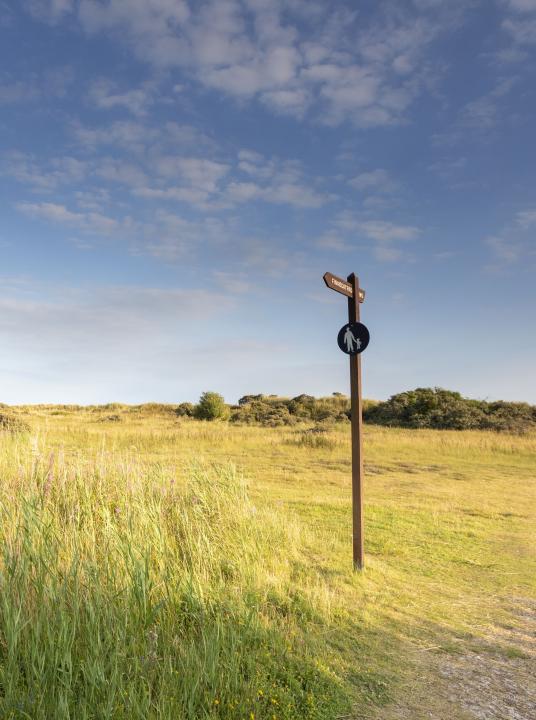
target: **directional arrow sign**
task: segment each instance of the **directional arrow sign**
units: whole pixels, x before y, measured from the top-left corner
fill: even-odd
[[[336,291],[349,297],[353,297],[353,289],[351,284],[347,281],[332,274],[333,273],[326,272],[323,277],[325,283],[327,287]],[[360,303],[364,302],[365,296],[365,291],[359,287],[359,295],[358,299]]]

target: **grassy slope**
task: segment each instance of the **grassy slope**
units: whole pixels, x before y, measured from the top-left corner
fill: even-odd
[[[351,572],[348,427],[343,425],[319,436],[304,435],[303,429],[265,429],[175,420],[172,416],[121,412],[123,422],[98,422],[104,414],[40,409],[24,414],[36,432],[31,440],[0,437],[3,566],[0,618],[0,715],[10,717],[58,718],[181,718],[330,718],[346,713],[359,718],[392,701],[425,669],[418,648],[457,653],[499,623],[510,622],[511,603],[519,597],[535,597],[534,532],[536,437],[366,428],[366,572]],[[231,462],[239,471],[210,469]],[[239,479],[246,478],[248,499]]]

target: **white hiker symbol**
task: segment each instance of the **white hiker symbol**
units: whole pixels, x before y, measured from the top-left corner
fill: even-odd
[[[347,352],[352,353],[354,350],[353,346],[355,342],[355,349],[358,350],[361,348],[361,340],[358,338],[356,338],[350,328],[349,326],[345,332],[343,340],[347,348]]]

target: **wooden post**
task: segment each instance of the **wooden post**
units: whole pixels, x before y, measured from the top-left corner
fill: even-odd
[[[353,559],[354,569],[364,569],[364,533],[363,510],[363,474],[362,429],[362,394],[361,371],[361,354],[350,356],[351,423],[352,455],[352,503],[353,525]],[[360,291],[358,277],[353,273],[346,278],[352,286],[353,292],[352,297],[348,297],[349,323],[359,322],[360,318]]]

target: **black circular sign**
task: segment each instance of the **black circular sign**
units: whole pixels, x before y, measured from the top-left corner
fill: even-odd
[[[365,350],[369,343],[370,335],[366,326],[359,322],[345,324],[339,331],[337,341],[340,349],[345,353],[349,355],[355,355],[359,354]]]

